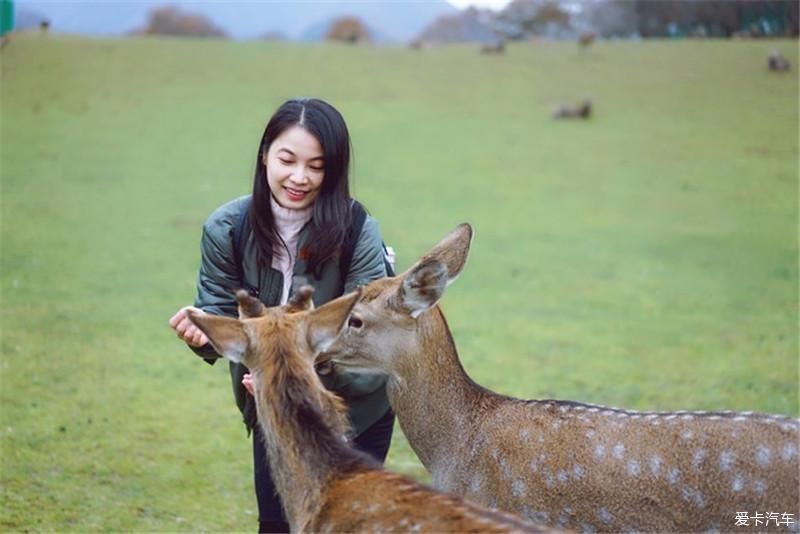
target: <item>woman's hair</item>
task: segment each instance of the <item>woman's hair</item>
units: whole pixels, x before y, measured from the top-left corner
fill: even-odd
[[[272,250],[285,246],[277,232],[270,204],[271,191],[268,183],[264,158],[275,139],[292,126],[301,126],[315,137],[321,145],[323,155],[324,175],[319,194],[314,202],[308,237],[305,242],[305,249],[308,271],[318,275],[324,262],[341,252],[351,224],[351,200],[349,192],[349,174],[351,147],[349,133],[344,119],[336,109],[322,100],[311,98],[289,100],[279,107],[269,121],[262,136],[257,153],[251,206],[248,214],[259,254],[259,262],[269,257]]]

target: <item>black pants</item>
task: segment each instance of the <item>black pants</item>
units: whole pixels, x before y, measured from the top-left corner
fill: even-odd
[[[256,425],[253,430],[252,437],[253,448],[255,489],[259,512],[259,532],[288,532],[289,528],[284,512],[281,500],[275,489],[270,472],[260,426]],[[386,414],[353,440],[356,448],[371,455],[380,462],[384,462],[390,446],[395,416],[390,409]]]

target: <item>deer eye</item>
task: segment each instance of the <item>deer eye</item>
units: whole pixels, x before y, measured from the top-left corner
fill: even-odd
[[[349,327],[357,329],[361,328],[363,326],[363,322],[360,318],[353,316],[351,316],[348,321],[348,327]]]

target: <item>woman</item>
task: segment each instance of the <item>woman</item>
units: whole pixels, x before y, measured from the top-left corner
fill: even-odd
[[[357,235],[353,226],[356,210],[363,210],[349,195],[350,138],[345,122],[337,110],[319,99],[293,99],[280,106],[267,124],[258,149],[252,195],[233,200],[214,211],[204,225],[201,246],[202,254],[195,307],[182,307],[169,321],[181,339],[211,364],[219,357],[211,348],[205,335],[188,320],[185,310],[196,307],[212,314],[237,316],[235,292],[244,287],[256,294],[266,306],[285,304],[295,288],[308,283],[315,288],[313,299],[317,306],[370,281],[387,275],[382,240],[375,220],[367,215]],[[328,387],[341,395],[348,402],[354,445],[384,462],[390,443],[394,419],[385,392],[385,377],[328,371],[321,378]],[[230,368],[236,401],[248,430],[252,430],[256,497],[259,509],[259,532],[289,532],[279,497],[275,493],[256,416],[249,373],[243,366],[231,363]],[[237,226],[251,229],[242,238],[242,250],[236,251]],[[241,225],[243,215],[249,225]],[[341,258],[350,258],[347,266]]]

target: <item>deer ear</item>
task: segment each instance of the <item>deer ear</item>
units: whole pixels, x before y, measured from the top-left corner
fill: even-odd
[[[249,346],[249,339],[246,333],[242,322],[232,318],[212,315],[189,310],[187,314],[190,320],[202,331],[206,334],[212,346],[219,354],[236,363],[243,363]]]
[[[447,269],[447,285],[453,282],[461,273],[466,263],[474,233],[472,227],[466,223],[462,223],[447,235],[427,253],[420,260],[417,265],[421,264],[429,260],[436,260],[442,263]]]
[[[410,314],[414,318],[418,317],[421,313],[435,305],[442,296],[446,287],[460,275],[466,263],[473,235],[473,230],[469,224],[465,223],[458,226],[446,236],[414,265],[402,275],[402,283],[392,301],[393,307]]]
[[[309,313],[305,319],[307,327],[306,335],[307,341],[312,351],[317,354],[326,350],[343,329],[346,324],[352,309],[361,296],[361,288],[327,303]]]
[[[428,309],[434,306],[442,296],[448,283],[448,271],[445,265],[438,260],[430,258],[424,258],[402,276],[402,283],[390,301],[390,305],[398,311],[406,313],[415,318]]]
[[[259,317],[265,314],[266,308],[260,300],[252,296],[246,290],[240,290],[236,292],[236,299],[238,303],[239,318],[252,318]]]

